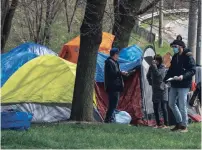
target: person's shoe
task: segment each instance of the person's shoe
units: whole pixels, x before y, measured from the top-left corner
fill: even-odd
[[[180,126],[180,132],[184,133],[188,132],[188,131],[187,127],[183,126]]]
[[[178,127],[181,125],[178,124],[173,128],[169,130],[173,131],[177,131],[181,128]]]
[[[169,127],[165,125],[162,125],[161,128],[163,129],[167,129]]]

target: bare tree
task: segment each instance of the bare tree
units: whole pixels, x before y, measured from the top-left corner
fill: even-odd
[[[80,48],[78,61],[77,66],[76,78],[74,90],[72,106],[70,119],[72,120],[81,121],[92,121],[93,119],[93,99],[94,79],[96,66],[96,62],[98,49],[102,39],[102,22],[107,0],[87,0],[85,15],[80,30],[81,34],[80,37]]]
[[[18,4],[18,0],[12,0],[10,5],[9,0],[1,0],[1,53],[5,52],[4,51],[4,48],[8,39],[10,32],[12,22],[14,14]]]
[[[188,33],[188,47],[193,53],[194,58],[196,58],[196,45],[197,29],[197,16],[198,4],[198,0],[190,0],[189,16],[189,20]]]
[[[201,51],[202,47],[201,44],[202,46],[201,40],[202,36],[200,35],[202,34],[201,29],[201,19],[202,15],[201,12],[202,14],[201,7],[201,0],[198,0],[198,20],[197,35],[197,42],[196,57],[196,62],[198,65],[202,65],[202,60],[201,60],[202,58],[201,53],[202,55]]]
[[[159,5],[159,47],[163,47],[163,0],[160,0]]]
[[[64,5],[65,9],[65,12],[67,23],[68,34],[69,33],[71,32],[71,27],[73,20],[74,17],[77,9],[79,0],[76,0],[75,3],[70,0],[70,2],[67,2],[67,0],[63,0]],[[69,8],[73,7],[73,11],[71,8],[71,11],[68,11],[68,4],[72,5],[69,7]],[[72,11],[72,15],[70,17],[69,13]]]
[[[51,26],[55,19],[56,15],[60,9],[62,2],[62,0],[21,0],[22,12],[23,10],[24,18],[25,18],[24,21],[29,31],[29,33],[30,39],[37,43],[48,45],[49,45],[50,41],[51,31]]]
[[[113,28],[113,34],[115,35],[115,39],[113,45],[115,47],[121,48],[126,47],[127,47],[129,42],[131,32],[137,20],[138,16],[144,13],[157,4],[160,0],[154,0],[144,7],[145,8],[140,9],[142,2],[142,0],[114,0],[114,14],[115,20]]]

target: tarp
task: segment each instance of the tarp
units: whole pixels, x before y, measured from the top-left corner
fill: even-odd
[[[144,112],[146,112],[146,114],[151,114],[155,111],[153,109],[152,94],[152,88],[149,84],[147,80],[147,77],[146,76],[148,72],[150,66],[152,62],[154,55],[155,57],[155,52],[153,47],[151,46],[149,46],[145,48],[142,62],[141,71],[142,90],[143,88],[142,92],[143,100],[144,109]]]
[[[29,61],[38,56],[47,55],[58,55],[46,47],[38,44],[32,43],[25,43],[23,44],[22,44],[17,47],[6,53],[1,55],[1,88],[4,84],[16,70],[22,66]]]
[[[129,47],[128,47],[121,50],[120,52],[120,56],[118,61],[120,66],[120,69],[123,71],[127,71],[132,69],[136,67],[141,65],[141,62],[143,53],[141,49],[136,45],[134,45]],[[109,56],[108,54],[104,54],[99,52],[97,58],[96,71],[95,78],[96,82],[104,82],[104,67],[105,61]]]
[[[79,51],[80,43],[80,36],[78,36],[67,43],[65,44],[59,54],[60,57],[65,59],[71,62],[76,63],[77,63]],[[113,35],[109,33],[103,32],[102,37],[102,41],[99,48],[99,51],[104,53],[108,54],[110,49],[111,49],[114,38],[114,35]]]
[[[11,57],[9,55],[5,54],[2,55],[1,60],[1,88],[10,77],[13,73],[26,63],[36,57],[37,57],[37,55],[33,53],[25,51],[25,52],[16,53],[15,57],[13,54]]]
[[[35,54],[39,56],[48,55],[53,55],[57,56],[57,53],[54,52],[48,48],[42,45],[30,42],[26,42],[28,43],[24,43],[20,45],[15,48],[14,48],[8,52],[2,55],[2,56],[5,55],[13,56],[21,52],[25,52],[25,51],[34,53]]]

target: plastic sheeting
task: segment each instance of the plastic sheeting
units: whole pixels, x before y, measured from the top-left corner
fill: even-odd
[[[132,69],[136,67],[141,65],[141,62],[143,53],[141,49],[138,46],[134,45],[133,46],[125,48],[120,51],[119,58],[118,63],[119,61],[120,69],[123,71],[127,71]],[[110,56],[106,54],[104,54],[99,52],[97,58],[96,70],[95,79],[96,82],[104,82],[104,70],[105,60]]]
[[[66,103],[64,104],[59,104],[55,103],[51,104],[46,104],[28,103],[22,103],[18,104],[13,104],[1,106],[1,110],[4,111],[8,109],[17,109],[21,111],[31,113],[33,114],[33,118],[31,122],[35,123],[39,123],[48,122],[48,123],[60,121],[66,121],[70,118],[71,110],[71,104]],[[94,119],[99,122],[102,122],[102,119],[95,107],[93,110]]]
[[[29,61],[38,56],[45,55],[58,55],[46,47],[38,44],[32,43],[23,43],[25,44],[20,45],[17,47],[6,53],[1,55],[1,88],[9,78],[15,72],[22,66]]]
[[[143,91],[142,89],[143,102],[144,110],[146,113],[147,114],[151,114],[155,111],[153,109],[152,94],[152,88],[149,84],[146,76],[148,72],[150,66],[152,62],[154,55],[155,57],[155,52],[153,47],[151,46],[147,46],[149,47],[145,48],[144,55],[142,62],[141,75],[142,83],[142,87]]]
[[[11,58],[11,56],[13,57],[17,54],[21,52],[25,52],[25,51],[34,53],[35,54],[39,56],[48,55],[53,55],[57,56],[57,53],[54,52],[48,48],[42,45],[29,42],[27,43],[25,43],[20,45],[15,48],[14,48],[7,53],[2,55],[2,56],[5,55],[9,55]]]
[[[7,111],[1,112],[1,129],[5,129],[18,130],[27,130],[30,126],[33,115],[29,113],[17,111],[15,110],[10,110],[12,111]]]
[[[2,87],[12,74],[15,72],[22,66],[29,61],[35,58],[36,56],[37,58],[37,55],[33,53],[29,52],[28,52],[24,51],[26,52],[16,53],[17,54],[13,57],[6,54],[3,54],[1,60],[1,87]]]
[[[116,112],[115,113],[115,122],[121,124],[130,124],[130,123],[132,119],[130,115],[131,114],[129,114],[125,111],[118,111]]]

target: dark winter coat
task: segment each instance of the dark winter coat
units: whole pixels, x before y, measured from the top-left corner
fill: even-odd
[[[192,77],[196,72],[196,68],[195,61],[193,57],[191,52],[187,49],[185,49],[183,53],[181,55],[177,54],[175,54],[172,58],[171,65],[167,73],[165,79],[164,77],[164,82],[168,81],[166,80],[175,76],[178,76],[183,75],[183,80],[181,81],[171,81],[171,87],[176,88],[190,88],[191,86],[192,81]]]
[[[114,60],[110,57],[105,61],[104,75],[104,79],[105,89],[107,92],[122,92],[124,87],[123,79],[121,73],[118,62]]]
[[[153,102],[168,101],[167,89],[165,83],[163,81],[164,78],[166,73],[166,68],[162,65],[161,65],[157,67],[157,65],[154,65],[152,64],[149,69],[148,73],[147,74],[147,79],[149,83],[152,87],[153,94],[152,99]]]

